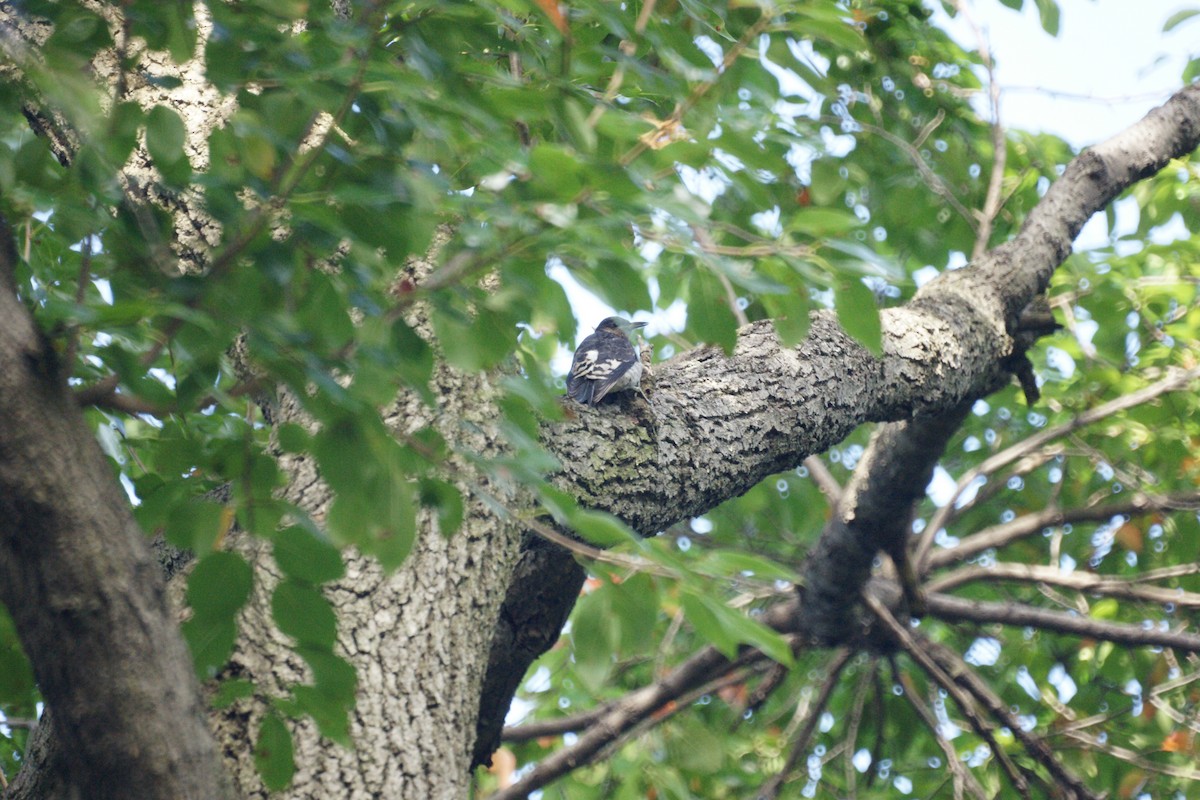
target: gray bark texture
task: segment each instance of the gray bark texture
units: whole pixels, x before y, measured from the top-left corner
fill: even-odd
[[[816,315],[809,338],[796,348],[783,348],[768,322],[743,327],[733,355],[705,347],[658,366],[649,404],[634,397],[593,409],[575,407],[569,419],[544,429],[544,444],[566,465],[557,480],[587,505],[614,513],[646,536],[701,513],[835,443],[863,422],[937,419],[995,386],[1012,368],[1018,314],[1042,291],[1085,220],[1128,186],[1200,142],[1200,87],[1190,87],[1126,132],[1080,156],[1056,183],[1015,240],[926,286],[909,305],[883,312],[884,355],[875,358],[840,330],[830,315]],[[0,282],[0,508],[0,598],[13,612],[52,716],[56,750],[34,748],[9,797],[37,797],[26,787],[53,785],[56,797],[217,797],[221,783],[217,749],[240,796],[265,797],[250,754],[268,698],[256,697],[210,714],[210,734],[201,721],[201,696],[145,540],[130,518],[126,501],[30,320],[13,293],[10,260]],[[526,666],[555,639],[583,574],[571,558],[543,544],[524,541],[525,530],[478,499],[477,486],[518,510],[525,499],[511,487],[493,485],[468,464],[455,464],[469,503],[461,530],[447,540],[426,515],[410,558],[390,577],[369,559],[349,553],[347,575],[326,590],[339,614],[338,650],[358,669],[358,697],[351,728],[356,747],[347,750],[321,739],[310,722],[293,724],[298,772],[285,797],[440,799],[467,797],[471,760],[482,761]],[[385,413],[399,435],[431,425],[458,448],[487,456],[503,452],[491,377],[442,369],[435,376],[436,409],[402,396]],[[256,569],[255,592],[241,620],[241,638],[229,672],[252,678],[269,693],[306,680],[305,667],[273,625],[269,597],[278,573],[260,544],[239,543]],[[310,458],[280,455],[291,480],[285,495],[321,520],[330,498]],[[831,528],[806,571],[819,576],[845,551],[868,562],[886,541],[875,537],[838,549],[836,537],[863,535],[848,524]],[[211,123],[229,109],[217,102],[179,108],[191,131]],[[198,217],[175,227],[204,233],[175,250],[185,262],[211,236],[206,222]],[[280,419],[306,423],[293,399],[283,398]],[[430,265],[410,264],[406,277],[418,285]],[[856,602],[858,586],[846,586],[845,603]],[[418,308],[409,321],[426,336]]]
[[[33,766],[22,771],[9,790],[14,798],[215,798],[223,796],[215,745],[205,725],[190,656],[164,596],[161,572],[131,514],[127,500],[73,398],[53,350],[11,288],[15,253],[10,235],[5,239],[0,290],[0,600],[10,611],[52,718],[58,749],[39,764],[55,766],[51,775]]]

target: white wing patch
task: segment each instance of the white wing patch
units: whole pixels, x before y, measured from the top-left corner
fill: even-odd
[[[597,380],[599,376],[593,376],[592,373],[596,365],[596,361],[600,352],[596,349],[591,349],[580,355],[571,373],[573,377],[586,377]]]

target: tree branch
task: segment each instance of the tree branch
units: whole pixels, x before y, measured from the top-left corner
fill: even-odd
[[[1144,388],[1085,411],[1066,423],[1038,432],[987,458],[981,463],[960,476],[952,496],[932,517],[917,545],[916,556],[918,571],[924,574],[932,565],[926,564],[936,532],[947,526],[957,511],[955,502],[967,488],[980,478],[989,476],[1004,466],[1033,454],[1044,446],[1077,430],[1154,399],[1166,393],[1185,389],[1200,377],[1200,367],[1186,371],[1174,371],[1162,380]]]
[[[1030,755],[1047,770],[1053,779],[1055,787],[1069,789],[1069,800],[1100,800],[1078,778],[1059,763],[1044,740],[1026,731],[1001,699],[959,656],[947,647],[924,637],[917,636],[917,640],[933,660],[997,720],[1012,733]]]
[[[842,672],[855,652],[849,648],[843,648],[838,650],[826,668],[827,676],[805,716],[803,725],[793,741],[789,755],[783,767],[760,788],[756,796],[756,800],[775,800],[781,788],[793,771],[808,748],[810,740],[829,700],[840,679]]]
[[[1016,791],[1027,800],[1030,796],[1030,789],[1025,775],[1020,772],[1004,750],[997,742],[992,732],[994,726],[980,714],[969,694],[953,680],[927,652],[927,641],[918,642],[915,636],[890,613],[883,603],[869,593],[863,593],[864,601],[891,636],[908,655],[915,662],[953,699],[977,734],[986,742]]]
[[[926,571],[941,568],[953,563],[960,562],[989,549],[999,549],[1020,539],[1037,533],[1047,527],[1086,521],[1106,521],[1120,515],[1135,516],[1170,510],[1195,510],[1200,504],[1200,492],[1161,496],[1134,493],[1123,501],[1081,508],[1063,509],[1051,507],[982,530],[963,539],[956,546],[932,552],[926,560]]]
[[[1036,627],[1042,630],[1135,646],[1171,647],[1191,652],[1200,652],[1200,635],[1181,631],[1161,631],[1127,623],[1110,622],[1081,617],[1070,613],[1034,607],[1023,604],[968,600],[948,595],[931,593],[927,597],[929,614],[947,622],[999,623],[1007,625]]]
[[[54,722],[59,759],[75,794],[88,797],[217,798],[223,794],[222,770],[211,734],[203,718],[192,660],[164,597],[161,574],[145,538],[130,515],[126,499],[63,380],[53,351],[13,292],[0,290],[0,449],[0,600],[9,608]]]
[[[1008,580],[1029,583],[1040,583],[1077,590],[1085,593],[1187,608],[1200,608],[1200,594],[1171,588],[1142,585],[1142,579],[1118,579],[1085,572],[1064,572],[1057,567],[1014,563],[998,563],[987,566],[968,566],[930,581],[924,588],[929,592],[942,592],[971,582]]]
[[[731,662],[713,648],[708,646],[658,682],[629,694],[592,724],[589,730],[579,735],[575,743],[561,749],[542,760],[517,783],[492,795],[490,800],[517,800],[575,769],[592,762],[601,751],[644,719],[691,690],[730,670],[766,657],[757,651],[751,651]]]

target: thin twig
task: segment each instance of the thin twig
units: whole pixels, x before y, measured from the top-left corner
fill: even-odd
[[[1154,399],[1163,394],[1185,388],[1200,376],[1200,367],[1185,371],[1174,371],[1161,381],[1083,412],[1070,421],[1030,436],[987,459],[961,476],[949,501],[936,512],[920,538],[915,555],[918,574],[922,574],[926,568],[925,562],[937,531],[944,527],[957,499],[978,477],[990,475],[1006,465],[1035,452],[1048,443],[1101,420]]]
[[[960,656],[948,647],[923,637],[917,637],[920,644],[933,660],[963,688],[1021,743],[1027,753],[1045,768],[1052,778],[1055,786],[1068,789],[1072,800],[1100,800],[1097,796],[1071,772],[1061,765],[1043,739],[1025,730],[1003,700],[967,664]]]
[[[770,7],[764,8],[759,18],[726,52],[721,64],[717,69],[717,77],[712,80],[702,82],[692,89],[687,98],[678,105],[668,119],[660,123],[660,128],[678,124],[690,109],[709,91],[714,87],[719,79],[750,45],[754,40],[768,28],[774,13]],[[627,166],[650,146],[644,136],[619,159],[620,165]]]
[[[1070,635],[1133,646],[1170,647],[1190,652],[1200,653],[1200,634],[1177,631],[1164,631],[1143,627],[1139,624],[1112,622],[1081,617],[1075,614],[1010,602],[998,602],[970,600],[948,595],[931,593],[926,596],[929,615],[950,622],[967,621],[986,624],[993,623],[1023,627],[1031,627]]]
[[[946,760],[954,782],[955,800],[961,800],[964,787],[979,800],[990,800],[975,776],[959,759],[953,745],[942,735],[939,723],[934,713],[922,700],[912,679],[907,674],[900,674],[899,679],[904,689],[905,698],[933,735]]]
[[[810,477],[825,497],[832,507],[836,506],[842,495],[842,487],[822,460],[817,455],[810,455],[803,460],[803,465],[808,471]]]
[[[857,750],[857,740],[866,701],[869,694],[868,688],[879,668],[878,656],[873,656],[870,662],[861,672],[854,690],[854,703],[849,714],[844,739],[847,746],[844,755],[844,769],[847,795],[853,798],[856,794],[856,770],[852,759]],[[884,725],[883,719],[876,719],[876,725]]]
[[[637,42],[633,38],[622,40],[618,48],[624,59],[618,62],[602,96],[602,102],[596,105],[586,119],[586,123],[589,128],[595,128],[605,111],[618,94],[626,73],[626,59],[630,59],[636,54]],[[643,35],[656,4],[657,0],[644,0],[633,29],[634,36],[639,38]]]
[[[929,592],[941,592],[976,581],[992,582],[1004,580],[1047,584],[1097,595],[1189,608],[1200,608],[1200,594],[1167,587],[1145,586],[1143,580],[1118,579],[1081,571],[1065,572],[1057,567],[1011,563],[997,563],[989,566],[975,565],[965,567],[929,581],[924,588]],[[1200,565],[1188,564],[1191,569],[1200,569]]]
[[[1020,795],[1027,800],[1031,797],[1028,781],[993,736],[994,724],[981,715],[970,695],[952,679],[928,653],[926,643],[919,643],[913,633],[895,619],[881,601],[868,592],[862,594],[865,603],[898,644],[955,702],[972,728],[985,742],[1013,786]]]
[[[1000,111],[1001,88],[998,83],[987,37],[970,14],[966,4],[961,0],[953,0],[955,9],[972,30],[976,38],[979,57],[988,75],[989,97],[992,114],[991,125],[993,160],[984,206],[979,215],[979,224],[971,258],[972,262],[978,259],[987,251],[996,218],[1001,208],[1001,195],[1007,155],[1007,145],[1005,131],[1002,125]]]
[[[86,290],[90,283],[92,256],[92,239],[91,234],[86,234],[81,244],[81,261],[74,300],[77,309],[82,306],[86,296]],[[73,370],[81,334],[81,326],[77,324],[71,327],[63,360],[64,368],[69,371]]]
[[[515,784],[492,795],[489,800],[517,800],[574,770],[593,762],[610,744],[648,717],[665,709],[667,705],[693,689],[732,671],[766,657],[757,651],[749,651],[731,662],[712,647],[706,647],[660,680],[639,690],[630,693],[578,737],[574,743],[548,756],[536,765]]]
[[[756,800],[774,800],[778,795],[780,789],[794,770],[800,759],[808,750],[809,741],[839,680],[842,671],[855,653],[849,648],[841,648],[835,654],[827,668],[828,674],[818,693],[817,698],[808,709],[803,726],[792,743],[791,750],[784,766],[761,787],[755,796]]]
[[[1173,510],[1196,510],[1200,505],[1200,493],[1161,496],[1132,493],[1123,501],[1063,510],[1055,507],[1046,508],[984,529],[963,539],[955,546],[931,552],[926,560],[924,573],[964,560],[990,549],[998,549],[1021,539],[1038,533],[1048,527],[1080,522],[1104,522],[1118,516],[1135,516]]]

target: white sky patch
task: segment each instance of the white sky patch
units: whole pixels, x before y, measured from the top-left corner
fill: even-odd
[[[1065,351],[1060,348],[1051,346],[1046,348],[1046,362],[1048,367],[1058,372],[1065,378],[1071,377],[1074,373],[1076,366],[1074,359]]]
[[[1047,680],[1055,689],[1057,693],[1059,701],[1065,705],[1077,694],[1077,685],[1061,663],[1056,663],[1051,669],[1048,674]]]
[[[964,655],[964,660],[974,666],[992,666],[997,662],[1001,653],[1001,644],[997,639],[990,637],[981,637],[974,640]]]
[[[779,206],[777,205],[771,209],[753,214],[750,219],[752,223],[765,236],[776,238],[780,237],[783,232],[781,221],[781,212]]]
[[[698,36],[693,40],[695,44],[712,62],[715,67],[719,67],[724,58],[724,52],[720,45],[706,35]]]
[[[915,270],[912,276],[915,283],[918,288],[923,286],[930,281],[937,277],[941,273],[938,269],[930,265],[928,265]]]
[[[951,501],[957,483],[941,465],[935,467],[931,480],[926,488],[926,493],[934,504],[939,507],[943,506]]]
[[[1025,666],[1018,668],[1016,680],[1019,686],[1034,700],[1040,700],[1042,696],[1036,682]]]

